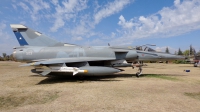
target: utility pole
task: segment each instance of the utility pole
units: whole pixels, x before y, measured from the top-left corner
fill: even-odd
[[[189,59],[190,57],[190,46],[189,48]]]

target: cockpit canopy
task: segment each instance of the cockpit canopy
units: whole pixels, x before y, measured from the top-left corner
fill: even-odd
[[[140,46],[135,48],[137,49],[136,50],[146,51],[153,52],[157,52],[155,50],[149,47],[145,46]]]

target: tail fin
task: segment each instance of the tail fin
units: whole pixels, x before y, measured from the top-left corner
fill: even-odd
[[[21,47],[22,46],[26,45],[35,46],[62,46],[65,44],[60,42],[59,42],[48,37],[42,34],[27,27],[23,25],[19,24],[12,24],[10,25]]]

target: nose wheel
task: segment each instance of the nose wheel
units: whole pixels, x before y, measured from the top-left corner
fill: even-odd
[[[134,67],[138,67],[138,72],[136,73],[136,77],[139,78],[139,77],[142,73],[142,66],[146,66],[144,65],[139,62],[138,63],[132,64],[132,68],[134,69]]]
[[[138,79],[139,77],[142,73],[142,67],[141,65],[138,69],[138,73],[137,71],[136,76]]]

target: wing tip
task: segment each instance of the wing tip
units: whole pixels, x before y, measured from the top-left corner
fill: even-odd
[[[26,29],[27,27],[25,25],[19,24],[10,24],[10,27],[13,29]]]

